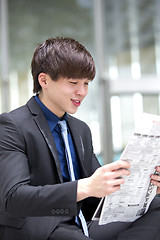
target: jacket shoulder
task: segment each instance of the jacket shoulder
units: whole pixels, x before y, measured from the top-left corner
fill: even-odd
[[[88,128],[89,130],[89,126],[83,121],[79,119],[68,114],[68,122],[70,123],[71,121],[71,123],[80,127],[81,125],[81,127]]]
[[[1,114],[0,115],[0,121],[6,120],[4,121],[6,121],[10,119],[15,120],[17,122],[25,121],[26,119],[32,117],[30,116],[35,114],[34,113],[40,112],[40,109],[38,105],[34,99],[34,97],[32,97],[26,104],[15,109],[7,113],[8,112],[5,112]]]

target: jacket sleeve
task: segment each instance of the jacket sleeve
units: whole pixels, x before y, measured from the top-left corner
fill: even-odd
[[[77,215],[77,204],[76,200],[77,192],[77,182],[72,182],[52,185],[38,186],[30,186],[30,171],[27,157],[26,152],[26,144],[25,139],[19,127],[10,114],[2,114],[0,117],[0,207],[1,212],[7,212],[15,216],[24,216],[22,217],[31,216],[73,216]],[[24,126],[25,128],[25,121]]]

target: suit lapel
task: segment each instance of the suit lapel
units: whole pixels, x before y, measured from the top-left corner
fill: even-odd
[[[61,183],[62,181],[63,183],[63,178],[62,176],[60,164],[56,147],[53,137],[47,122],[45,117],[40,108],[34,99],[35,98],[30,98],[32,99],[28,102],[28,106],[33,116],[33,120],[34,120],[36,124],[44,138],[52,154],[57,168],[57,172]]]
[[[33,115],[33,119],[35,122],[40,131],[44,138],[53,156],[57,170],[58,175],[61,183],[62,181],[63,183],[63,179],[60,164],[56,147],[53,137],[45,117],[40,108],[33,97],[28,101],[28,103],[27,104],[32,115]],[[88,175],[87,174],[84,165],[84,147],[82,139],[78,131],[78,127],[72,119],[73,118],[69,115],[67,115],[68,123],[69,127],[71,131],[72,137],[74,141],[78,156],[80,164],[82,171],[82,173],[84,177]]]
[[[81,166],[83,175],[86,176],[87,176],[87,175],[84,165],[84,147],[83,143],[82,138],[79,133],[78,131],[78,127],[69,115],[67,115],[68,122],[67,120],[72,136],[72,137],[74,141],[78,156],[78,157],[80,161],[79,161]]]

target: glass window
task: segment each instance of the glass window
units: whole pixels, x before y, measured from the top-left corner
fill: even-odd
[[[159,94],[154,90],[150,92],[145,90],[147,84],[152,90],[152,78],[157,79],[157,85],[158,84],[160,72],[160,29],[159,25],[160,17],[160,1],[134,0],[135,1],[123,0],[103,0],[104,12],[104,28],[105,62],[105,71],[111,82],[111,102],[112,124],[113,146],[115,152],[122,151],[126,144],[134,128],[135,121],[142,112],[146,112],[154,114],[159,114]],[[138,90],[139,82],[143,81],[143,86]],[[137,84],[136,88],[132,90],[132,84],[133,80],[135,85]],[[112,91],[112,83],[116,88],[116,92]],[[130,84],[125,84],[130,81]],[[156,86],[153,87],[156,91]]]

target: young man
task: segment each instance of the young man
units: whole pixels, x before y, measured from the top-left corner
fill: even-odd
[[[120,176],[125,175],[129,175],[129,163],[122,161],[118,161],[101,167],[93,152],[91,134],[87,125],[83,122],[69,115],[75,113],[88,92],[88,85],[95,75],[95,64],[90,54],[83,46],[73,39],[67,38],[52,38],[47,40],[36,48],[31,65],[34,84],[34,92],[36,95],[29,100],[27,104],[9,113],[5,113],[0,116],[0,232],[0,240],[67,240],[78,239],[80,240],[91,239],[105,240],[110,239],[133,239],[142,239],[141,233],[138,229],[136,238],[132,238],[133,234],[132,229],[136,232],[137,227],[141,226],[144,228],[142,232],[144,237],[148,228],[152,230],[153,234],[151,240],[159,232],[160,226],[156,225],[160,218],[159,205],[159,198],[156,205],[141,220],[137,220],[130,228],[128,223],[118,223],[99,226],[97,222],[91,222],[92,216],[98,204],[100,198],[119,190],[124,181]],[[67,124],[67,138],[69,142],[69,151],[66,146],[67,144],[63,138],[62,127],[62,122]],[[160,188],[159,182],[160,177],[157,176],[154,183]],[[87,230],[86,227],[85,223],[89,224]]]

